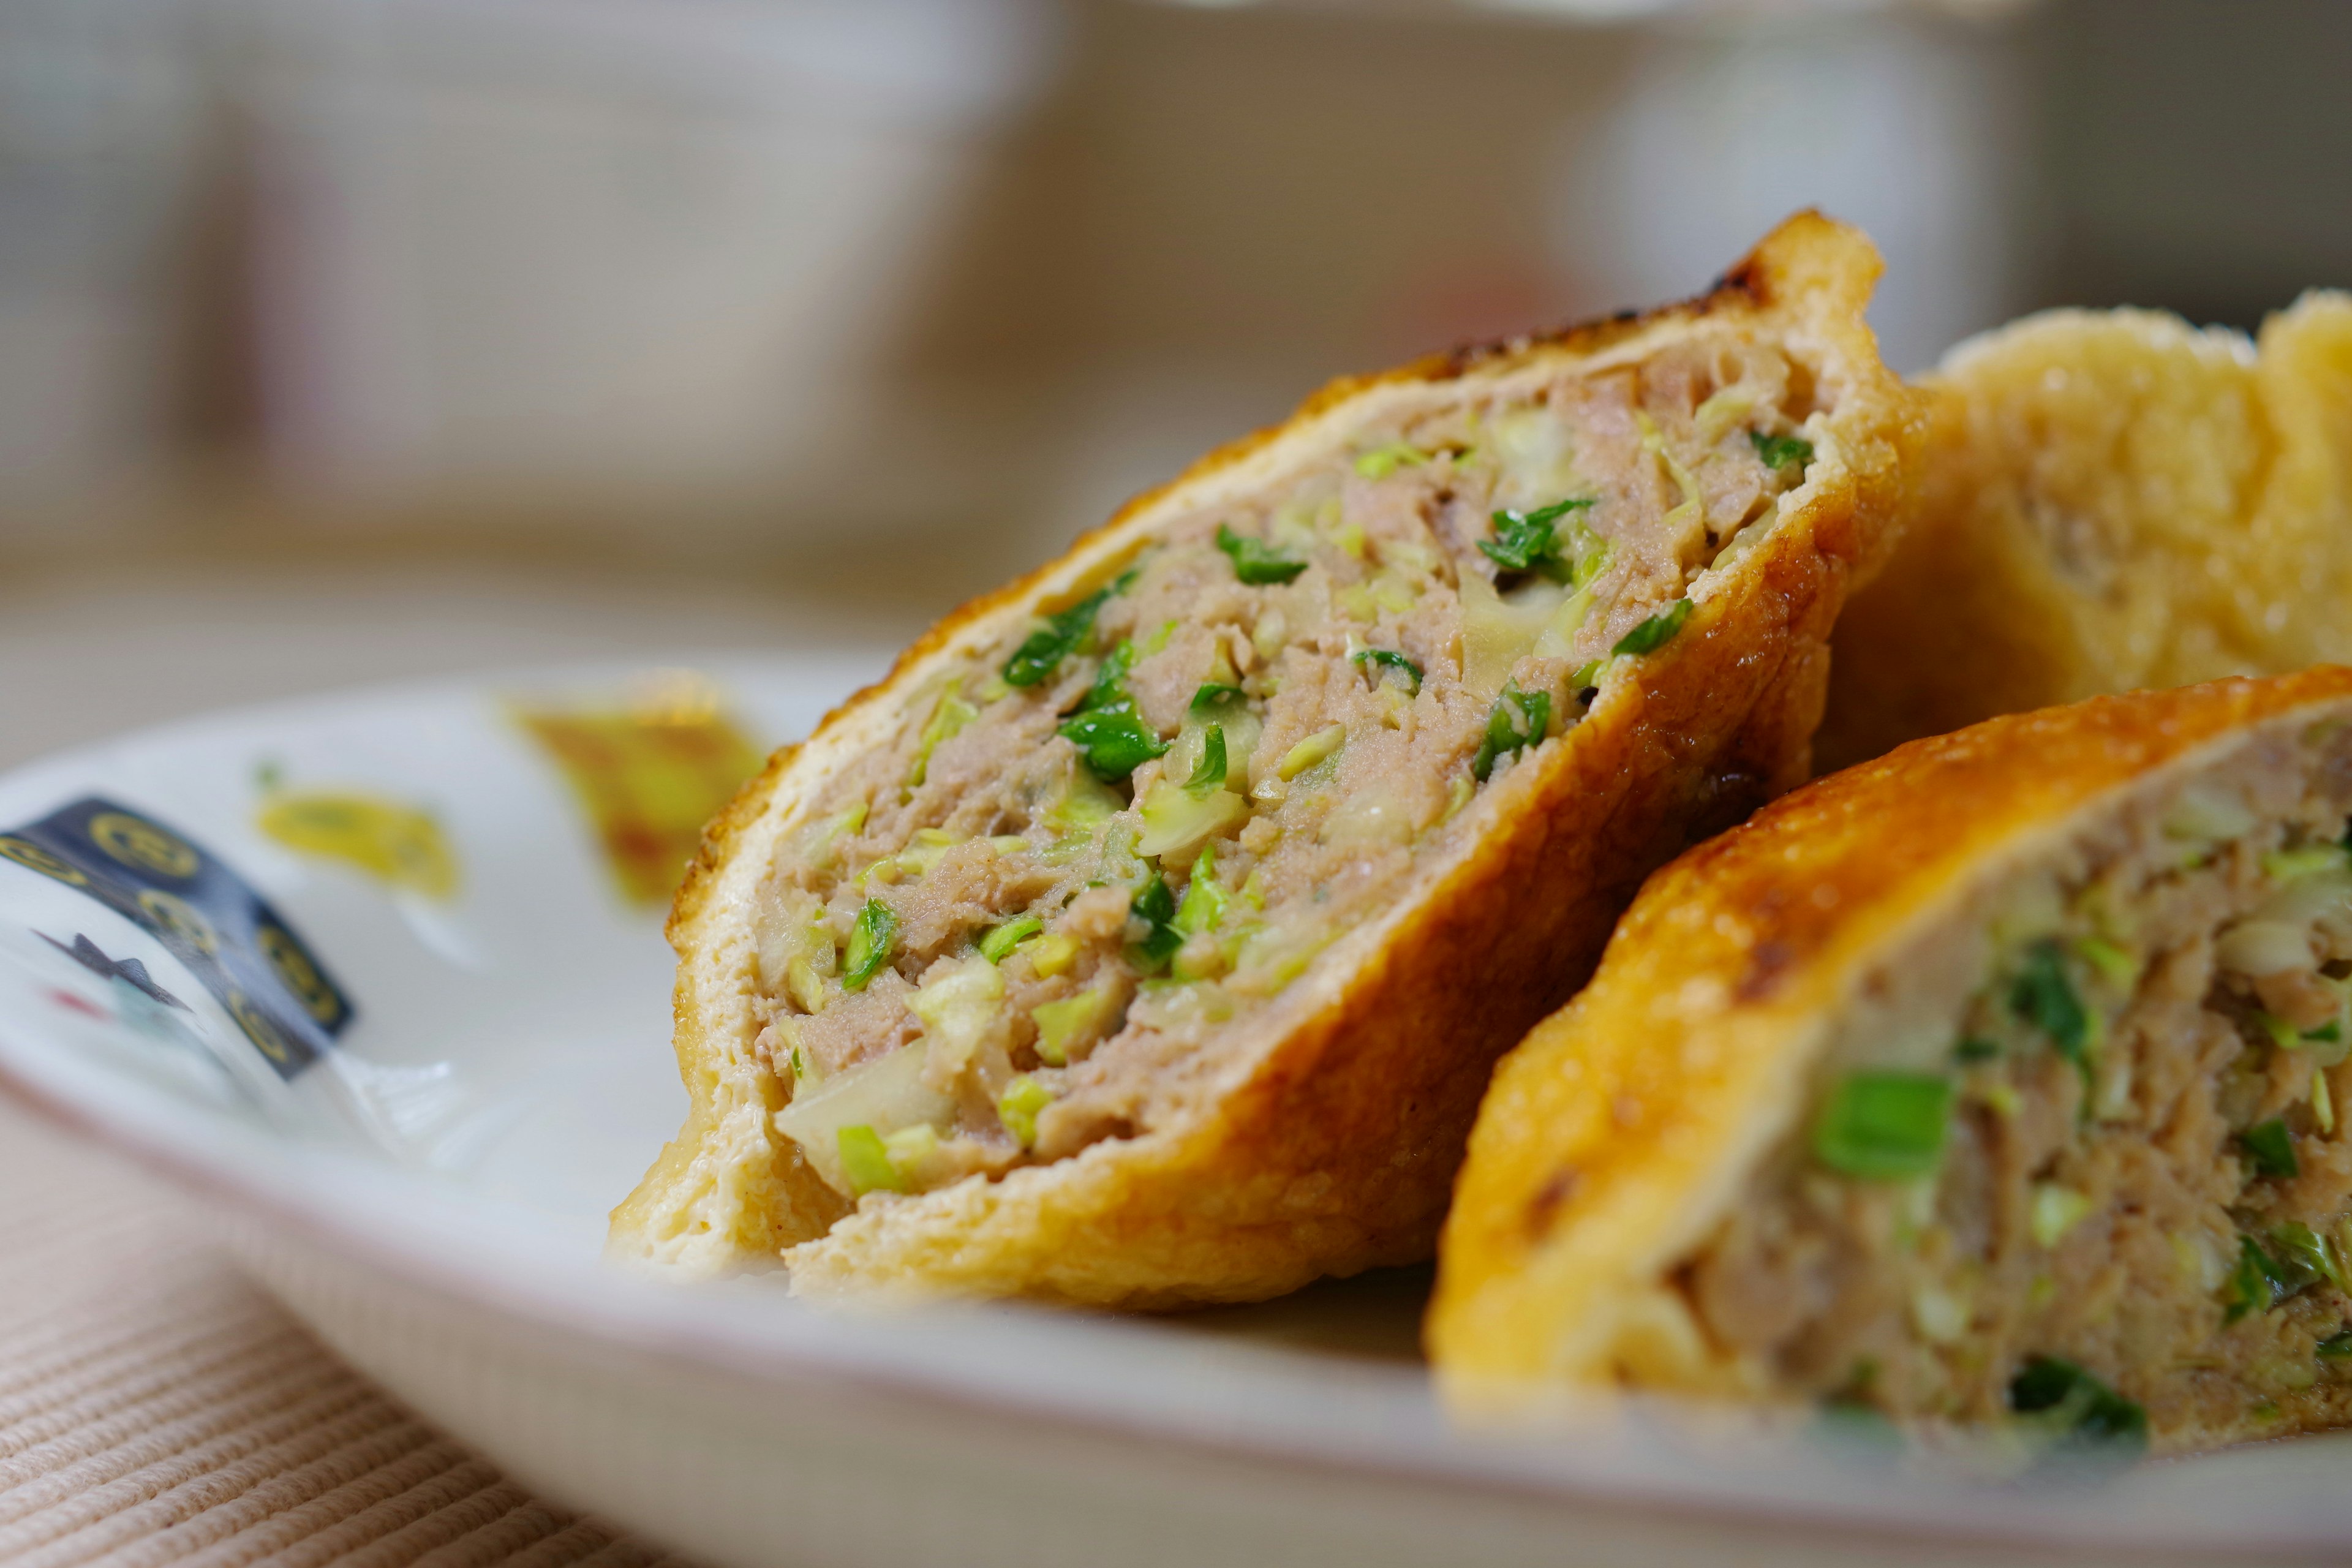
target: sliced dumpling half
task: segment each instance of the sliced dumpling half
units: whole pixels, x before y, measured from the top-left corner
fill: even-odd
[[[1934,408],[1916,513],[1885,571],[1856,597],[1838,628],[1831,703],[1818,746],[1824,767],[1842,767],[1921,735],[2094,695],[2352,661],[2352,621],[2341,610],[2352,592],[2352,294],[2322,291],[2268,319],[2257,339],[2148,310],[2058,310],[2030,317],[1957,347],[1927,384]]]
[[[1325,1274],[1426,1257],[1491,1063],[1581,981],[1642,876],[1687,841],[1802,778],[1822,696],[1825,638],[1851,580],[1879,553],[1916,411],[1878,361],[1862,314],[1877,260],[1860,235],[1810,215],[1786,224],[1706,299],[1656,313],[1440,359],[1326,391],[1286,426],[1215,454],[1040,572],[950,617],[799,748],[782,752],[716,825],[675,909],[677,1046],[690,1119],[613,1221],[615,1253],[703,1270],[784,1257],[796,1289],[888,1285],[1139,1306],[1265,1297]]]
[[[1864,1403],[1902,1419],[2002,1424],[2065,1441],[2099,1435],[2176,1451],[2352,1419],[2352,1068],[2351,670],[2325,667],[2300,675],[2094,700],[1919,742],[1790,795],[1657,874],[1628,913],[1589,988],[1503,1063],[1481,1114],[1445,1237],[1428,1337],[1450,1394],[1474,1411],[1574,1387],[1677,1389],[1750,1401]]]

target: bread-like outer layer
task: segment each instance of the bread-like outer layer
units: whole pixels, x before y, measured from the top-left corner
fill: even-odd
[[[1911,522],[1885,570],[1851,605],[1835,634],[1836,668],[1817,753],[1823,767],[1843,767],[1923,735],[1948,732],[1986,718],[2117,691],[2352,661],[2352,626],[2340,610],[2352,587],[2352,294],[2316,290],[2265,321],[2256,341],[2154,311],[2057,310],[2028,317],[1956,346],[1924,387],[1934,400]]]
[[[1318,1277],[1427,1257],[1491,1063],[1587,976],[1614,918],[1644,876],[1701,827],[1720,826],[1804,778],[1826,679],[1824,641],[1850,584],[1882,556],[1919,424],[1914,396],[1881,365],[1862,313],[1880,263],[1865,237],[1813,213],[1790,219],[1701,300],[1440,358],[1327,387],[1285,425],[1215,452],[1034,574],[951,615],[796,748],[785,748],[713,824],[675,904],[677,1057],[693,1103],[687,1124],[612,1219],[612,1253],[705,1273],[786,1258],[797,1289],[882,1284],[1135,1307],[1266,1298]],[[789,1092],[755,1053],[753,900],[780,842],[844,762],[911,721],[909,701],[950,658],[1004,639],[1113,574],[1161,521],[1344,457],[1350,435],[1372,419],[1640,361],[1706,323],[1727,321],[1776,342],[1814,375],[1832,416],[1814,421],[1815,459],[1761,542],[1695,585],[1696,610],[1682,634],[1655,657],[1618,661],[1587,718],[1479,794],[1465,850],[1416,870],[1411,894],[1332,946],[1285,993],[1251,1018],[1208,1113],[1070,1157],[847,1213],[772,1123]]]
[[[2324,666],[2299,674],[2115,697],[1990,721],[1956,733],[1917,741],[1778,800],[1738,829],[1699,846],[1653,877],[1617,930],[1592,984],[1504,1061],[1482,1108],[1444,1237],[1426,1339],[1450,1399],[1474,1415],[1526,1405],[1566,1386],[1613,1386],[1618,1380],[1728,1394],[1752,1392],[1738,1363],[1706,1343],[1668,1275],[1744,1200],[1769,1152],[1797,1132],[1833,1027],[1864,975],[1986,886],[2044,855],[2122,795],[2204,766],[2266,724],[2344,715],[2352,704],[2352,669]]]

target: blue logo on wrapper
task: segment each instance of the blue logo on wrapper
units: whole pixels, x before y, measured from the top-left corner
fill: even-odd
[[[0,858],[45,875],[100,902],[147,931],[196,975],[282,1079],[291,1079],[314,1061],[351,1023],[354,1008],[318,959],[269,905],[227,865],[172,828],[103,798],[89,797],[61,808],[37,822],[0,835]]]

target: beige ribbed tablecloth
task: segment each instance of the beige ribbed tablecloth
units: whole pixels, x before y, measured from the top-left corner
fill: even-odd
[[[536,1500],[487,1463],[419,1421],[339,1361],[236,1269],[185,1202],[112,1157],[56,1132],[0,1100],[0,1563],[14,1568],[65,1568],[68,1564],[303,1565],[606,1565],[622,1568],[667,1560],[602,1524]]]

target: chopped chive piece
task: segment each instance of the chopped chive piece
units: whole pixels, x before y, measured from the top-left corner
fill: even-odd
[[[884,1141],[870,1125],[841,1126],[835,1137],[840,1161],[856,1196],[874,1190],[906,1191],[906,1178],[892,1160]]]
[[[1110,596],[1124,590],[1136,574],[1130,571],[1110,584],[1057,614],[1045,618],[1045,625],[1029,636],[1002,668],[1002,677],[1009,685],[1024,688],[1038,684],[1052,675],[1065,658],[1076,649],[1091,631],[1097,612]]]
[[[1362,453],[1355,458],[1354,468],[1359,475],[1370,479],[1382,479],[1399,468],[1415,466],[1428,461],[1429,454],[1409,443],[1398,441]]]
[[[1969,1037],[1958,1041],[1953,1053],[1956,1059],[1964,1063],[1979,1063],[1999,1058],[2001,1049],[1995,1041],[1978,1037]]]
[[[1277,766],[1277,776],[1286,781],[1324,762],[1340,748],[1347,737],[1344,724],[1334,723],[1303,739],[1286,752]]]
[[[2088,1045],[2091,1027],[2090,1017],[2065,971],[2061,946],[2054,938],[2043,938],[2028,946],[2008,998],[2012,1012],[2048,1037],[2061,1058],[2075,1066],[2089,1079]]]
[[[1204,847],[1192,871],[1185,894],[1171,923],[1181,937],[1215,930],[1222,922],[1228,901],[1228,895],[1217,881],[1215,871],[1215,845],[1212,843]]]
[[[879,900],[868,899],[863,906],[853,927],[845,952],[843,984],[848,992],[861,992],[890,959],[898,924],[894,910]]]
[[[2122,1396],[2078,1364],[2057,1357],[2037,1355],[2028,1359],[2011,1383],[2009,1395],[2011,1409],[2020,1415],[2036,1416],[2058,1431],[2062,1447],[2095,1446],[2111,1452],[2137,1454],[2147,1447],[2147,1420],[2142,1405]]]
[[[979,710],[961,696],[961,679],[949,682],[919,739],[919,748],[906,782],[908,790],[922,784],[927,777],[929,761],[938,745],[960,732],[979,716]]]
[[[1192,714],[1204,716],[1230,704],[1245,701],[1245,696],[1241,686],[1223,683],[1207,683],[1199,688],[1191,700],[1189,710]]]
[[[1143,762],[1163,755],[1169,746],[1130,709],[1094,709],[1080,712],[1060,725],[1058,732],[1074,742],[1095,775],[1108,784],[1128,778]]]
[[[1663,647],[1675,637],[1692,612],[1694,602],[1684,596],[1638,624],[1621,637],[1612,649],[1612,655],[1646,655]]]
[[[1123,639],[1106,658],[1092,687],[1076,710],[1058,726],[1058,732],[1076,746],[1092,772],[1105,783],[1115,783],[1129,776],[1143,762],[1164,754],[1169,746],[1138,712],[1123,681],[1139,656],[1132,639]]]
[[[1162,970],[1182,942],[1183,935],[1173,923],[1177,910],[1175,899],[1163,876],[1155,870],[1151,879],[1131,901],[1131,914],[1146,927],[1144,937],[1134,945],[1142,967],[1151,973]]]
[[[1353,660],[1367,670],[1377,682],[1382,671],[1394,668],[1406,678],[1408,693],[1417,695],[1421,689],[1423,675],[1423,668],[1401,652],[1383,648],[1365,648],[1351,656]]]
[[[2335,1360],[2352,1359],[2352,1326],[2347,1326],[2331,1336],[2319,1342],[2315,1347],[2315,1352],[2321,1359]]]
[[[2279,1260],[2297,1289],[2324,1279],[2340,1289],[2352,1292],[2352,1281],[2347,1281],[2344,1265],[2334,1244],[2301,1221],[2290,1221],[2274,1227],[2270,1235]]]
[[[2299,1175],[2299,1164],[2292,1136],[2282,1118],[2272,1118],[2238,1134],[2239,1142],[2252,1163],[2258,1176],[2275,1178],[2294,1178]]]
[[[1541,742],[1549,727],[1550,700],[1549,692],[1521,692],[1513,682],[1507,682],[1492,706],[1483,739],[1471,764],[1474,775],[1481,784],[1489,779],[1496,763],[1501,758]]]
[[[1759,458],[1768,468],[1779,470],[1793,466],[1801,470],[1812,460],[1814,450],[1811,443],[1799,437],[1772,435],[1760,431],[1749,431],[1749,437]]]
[[[997,1108],[1001,1122],[1024,1150],[1033,1146],[1036,1137],[1036,1118],[1054,1100],[1054,1093],[1029,1075],[1024,1074],[1012,1079],[999,1098]]]
[[[1101,710],[1132,709],[1132,700],[1124,685],[1125,679],[1140,655],[1132,638],[1123,638],[1105,658],[1094,682],[1076,711],[1084,712]]]
[[[1202,756],[1182,788],[1196,799],[1202,798],[1222,788],[1226,780],[1228,764],[1225,741],[1222,725],[1211,724],[1204,729]]]
[[[2301,1037],[2302,1040],[2331,1043],[2341,1042],[2342,1037],[2340,1020],[2331,1020],[2317,1028],[2303,1031]]]
[[[1813,1130],[1812,1149],[1821,1163],[1843,1173],[1871,1180],[1903,1180],[1927,1175],[1938,1165],[1945,1140],[1951,1096],[1950,1085],[1939,1075],[1892,1070],[1857,1070],[1847,1073],[1831,1095]]]
[[[1606,543],[1579,522],[1571,537],[1569,555],[1564,558],[1558,532],[1558,521],[1572,511],[1597,505],[1593,498],[1574,498],[1523,513],[1510,509],[1493,512],[1494,538],[1477,542],[1477,547],[1504,572],[1538,571],[1561,581],[1582,582],[1597,571],[1606,553]]]
[[[2137,966],[2127,953],[2116,944],[2097,937],[2085,937],[2074,942],[2074,952],[2107,980],[2118,986],[2129,986],[2137,978]]]
[[[1235,534],[1228,525],[1220,523],[1216,536],[1217,547],[1230,556],[1237,579],[1247,585],[1286,584],[1305,570],[1307,563],[1288,559],[1272,551],[1263,541]]]
[[[2267,1311],[2301,1291],[2321,1276],[2304,1268],[2298,1260],[2277,1258],[2250,1236],[2242,1236],[2240,1258],[2221,1288],[2226,1305],[2225,1323],[2234,1323],[2252,1312]]]
[[[992,963],[1000,963],[1024,942],[1042,934],[1044,922],[1036,916],[1024,916],[995,927],[985,934],[979,945],[982,955]]]

